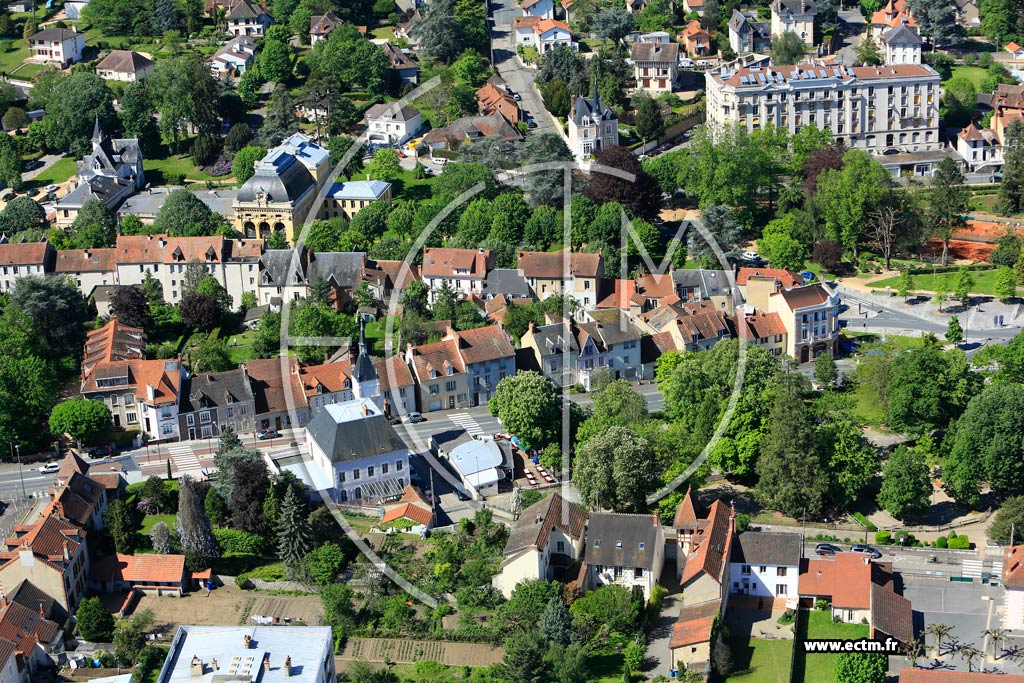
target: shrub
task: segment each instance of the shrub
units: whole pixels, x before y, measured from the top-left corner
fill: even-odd
[[[237,587],[243,590],[251,589],[252,585],[247,574],[243,573],[235,577],[235,583]]]
[[[948,542],[946,536],[939,536],[935,541],[935,547],[937,548],[944,549],[948,547]]]
[[[736,529],[737,533],[741,533],[749,529],[751,522],[751,518],[749,514],[743,513],[738,513],[735,518]]]
[[[866,528],[869,532],[873,532],[877,530],[877,527],[872,523],[861,513],[856,512],[852,515],[858,523],[862,526]]]
[[[951,549],[966,550],[970,549],[971,545],[968,536],[962,535],[954,538],[950,538],[948,542],[948,548]]]
[[[891,532],[887,531],[879,531],[875,533],[875,543],[882,545],[889,545],[892,541],[892,536]]]
[[[792,624],[795,618],[795,614],[793,610],[787,610],[778,618],[777,622],[781,625],[787,625]]]
[[[180,172],[170,172],[165,175],[165,180],[167,184],[172,185],[183,185],[185,178],[185,174]]]
[[[829,609],[829,602],[824,599],[817,599],[814,606],[816,610],[820,611],[824,611]]]
[[[231,529],[218,528],[213,530],[214,537],[224,553],[255,555],[266,555],[270,549],[270,545],[266,538],[252,533]]]
[[[957,536],[957,532],[956,534],[955,530],[951,530],[948,535],[949,540],[956,538]]]

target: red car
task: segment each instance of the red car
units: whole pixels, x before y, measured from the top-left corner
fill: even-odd
[[[397,154],[399,158],[407,158],[407,155],[404,153],[400,151],[398,151]]]

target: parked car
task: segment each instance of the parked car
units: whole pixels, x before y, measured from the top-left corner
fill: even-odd
[[[513,92],[512,95],[514,100],[518,102],[522,100],[522,98],[520,94],[516,92]]]
[[[389,418],[389,424],[393,426],[401,423],[401,417],[397,416],[393,416]]]
[[[862,544],[854,544],[851,548],[851,552],[866,554],[870,555],[872,559],[879,559],[883,556],[881,552],[868,545]]]
[[[431,162],[438,165],[443,165],[449,162],[446,157],[431,157]]]
[[[44,474],[55,473],[59,471],[60,467],[59,463],[55,462],[44,464],[44,465],[38,468],[39,472]]]
[[[397,152],[398,157],[403,159],[406,158],[407,158],[407,156],[404,152],[400,151]]]
[[[418,423],[426,421],[426,417],[423,417],[421,413],[413,411],[402,417],[402,421],[406,423]]]
[[[842,551],[839,547],[829,543],[818,543],[815,548],[815,553],[820,556],[830,556]]]
[[[531,119],[530,119],[527,124],[528,129],[533,129],[537,128],[538,125],[535,120]]]
[[[760,259],[759,253],[752,251],[745,251],[741,254],[743,259],[749,261],[755,261]]]
[[[679,60],[679,66],[683,68],[694,68],[694,60],[687,58],[683,58]]]
[[[257,439],[262,440],[266,440],[275,438],[279,437],[279,433],[275,428],[270,428],[259,431],[256,435]]]
[[[28,172],[42,167],[44,164],[42,161],[37,159],[28,161],[23,164],[23,171]]]

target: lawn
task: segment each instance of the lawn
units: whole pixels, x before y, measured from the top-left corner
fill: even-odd
[[[252,357],[252,346],[257,335],[257,330],[246,330],[246,332],[226,335],[228,342],[231,360],[236,365],[241,364]]]
[[[957,66],[952,69],[951,78],[963,77],[973,83],[976,89],[979,89],[982,81],[988,76],[987,70],[980,67],[964,66]]]
[[[30,54],[27,41],[23,40],[18,40],[11,43],[17,47],[8,51],[0,53],[0,70],[9,74],[20,65]]]
[[[173,530],[176,522],[176,515],[172,514],[152,514],[144,516],[140,531],[141,534],[148,537],[152,529],[157,523],[162,522],[166,524],[168,528]]]
[[[917,275],[913,276],[915,290],[921,290],[931,292],[935,291],[936,285],[941,278],[947,278],[950,289],[955,285],[958,274],[954,273],[946,273]],[[970,271],[975,283],[971,288],[971,293],[982,294],[993,294],[995,285],[994,281],[996,270]],[[887,286],[892,287],[894,292],[899,285],[900,277],[893,277],[870,283],[872,287],[881,291]]]
[[[726,680],[732,682],[737,681],[743,683],[772,683],[789,681],[792,657],[793,640],[771,640],[755,638],[734,638],[729,639],[735,671]]]
[[[147,175],[147,181],[156,184],[164,184],[171,175],[180,174],[189,180],[198,180],[202,181],[214,179],[214,177],[207,174],[198,169],[189,155],[185,154],[176,154],[157,159],[144,158],[144,170]],[[188,146],[186,142],[184,147]]]
[[[798,640],[802,641],[807,638],[818,639],[848,639],[868,638],[870,628],[864,624],[832,623],[831,611],[814,611],[802,613],[797,634]],[[809,655],[804,652],[802,647],[798,647],[794,661],[795,670],[793,680],[797,682],[804,681],[808,683],[835,683],[834,667],[838,654],[816,653]]]
[[[72,157],[66,157],[57,161],[52,165],[44,170],[32,180],[26,183],[27,188],[32,188],[44,186],[52,184],[60,184],[68,180],[76,171],[76,160]]]
[[[15,72],[10,75],[21,80],[33,80],[41,74],[47,72],[56,71],[55,67],[47,64],[26,63],[17,68]]]
[[[392,26],[387,25],[374,28],[371,32],[373,38],[390,40],[394,38],[394,31]]]

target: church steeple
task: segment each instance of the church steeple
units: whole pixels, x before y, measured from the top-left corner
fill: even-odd
[[[373,398],[379,394],[379,379],[368,351],[365,336],[365,322],[360,318],[360,333],[357,352],[357,356],[353,365],[353,392],[356,398]]]
[[[92,142],[97,143],[102,140],[103,134],[100,125],[98,114],[96,114],[94,124],[94,129],[92,137]]]

